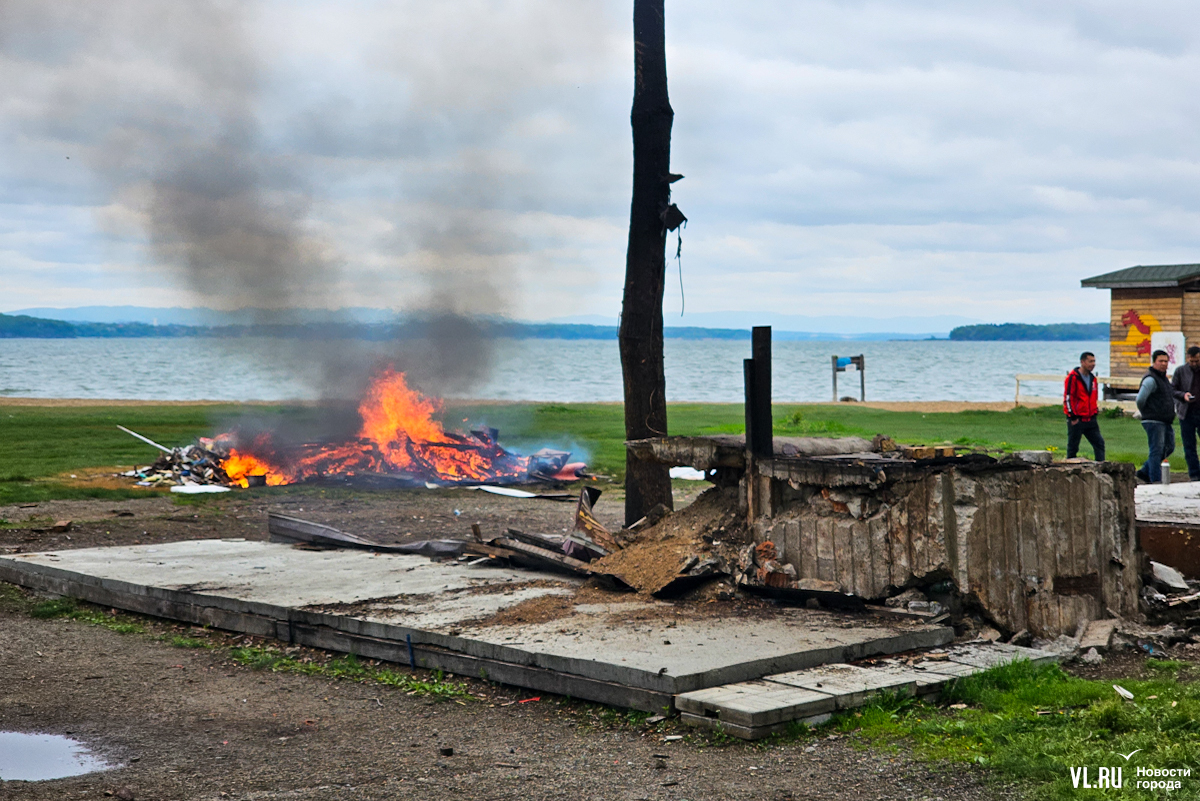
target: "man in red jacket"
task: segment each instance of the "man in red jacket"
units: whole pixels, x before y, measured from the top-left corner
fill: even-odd
[[[1083,352],[1080,358],[1080,365],[1067,374],[1064,385],[1064,410],[1068,423],[1068,439],[1067,458],[1077,457],[1081,437],[1086,437],[1093,448],[1096,461],[1105,461],[1105,443],[1101,434],[1097,418],[1099,412],[1098,403],[1098,382],[1093,373],[1096,362],[1094,354],[1090,352]]]

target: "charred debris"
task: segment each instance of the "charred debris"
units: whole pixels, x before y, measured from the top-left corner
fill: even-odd
[[[436,467],[418,458],[412,458],[413,468],[406,471],[387,471],[352,469],[337,469],[305,475],[298,480],[270,481],[266,470],[245,472],[244,468],[232,475],[231,457],[235,457],[240,438],[236,432],[221,434],[211,438],[201,437],[188,446],[169,448],[124,426],[116,427],[161,452],[151,465],[120,473],[122,477],[137,479],[136,487],[168,487],[177,492],[221,491],[238,487],[261,487],[271,483],[304,483],[328,486],[347,486],[361,489],[426,488],[462,485],[558,484],[565,480],[590,477],[581,463],[570,463],[571,452],[544,447],[527,457],[522,457],[499,446],[497,429],[486,427],[471,431],[468,435],[446,433],[461,450],[476,450],[504,468],[487,477],[467,476],[459,478],[438,473]],[[358,445],[367,453],[376,447],[374,443],[362,442]]]

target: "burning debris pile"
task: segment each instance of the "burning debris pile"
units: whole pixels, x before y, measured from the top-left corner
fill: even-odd
[[[435,418],[442,404],[408,387],[403,374],[390,369],[379,372],[357,409],[362,423],[357,437],[348,441],[287,444],[270,432],[246,435],[237,430],[202,439],[185,448],[169,449],[127,429],[121,429],[165,452],[150,469],[125,474],[140,477],[140,486],[156,486],[164,483],[205,484],[242,487],[317,482],[383,488],[570,481],[586,476],[584,462],[569,462],[570,452],[544,448],[526,457],[499,446],[497,429],[485,427],[467,433],[447,432]]]
[[[143,468],[139,467],[120,475],[138,478],[137,486],[150,487],[175,486],[200,486],[225,487],[232,482],[222,466],[225,455],[216,448],[213,440],[202,438],[195,444],[186,447],[168,448],[123,426],[118,428],[163,452],[153,464]]]

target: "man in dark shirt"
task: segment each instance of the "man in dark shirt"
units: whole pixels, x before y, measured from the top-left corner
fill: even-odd
[[[1171,384],[1176,393],[1175,409],[1180,421],[1180,433],[1190,481],[1200,481],[1200,461],[1197,456],[1196,440],[1200,424],[1200,347],[1193,346],[1188,348],[1185,362],[1176,369],[1172,377]]]
[[[1136,473],[1138,478],[1151,483],[1159,483],[1161,479],[1161,463],[1173,453],[1175,444],[1173,424],[1177,414],[1176,403],[1183,398],[1172,385],[1166,374],[1169,364],[1169,357],[1166,351],[1156,349],[1151,356],[1151,365],[1141,383],[1136,400],[1136,405],[1141,415],[1141,421],[1148,438],[1148,459]]]

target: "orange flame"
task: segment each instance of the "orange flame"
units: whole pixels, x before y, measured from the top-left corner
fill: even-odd
[[[273,486],[285,484],[286,480],[282,471],[252,455],[241,453],[236,449],[232,449],[228,458],[223,461],[221,465],[229,478],[243,487],[249,487],[248,476],[266,475],[266,484]]]
[[[389,368],[380,372],[372,382],[358,408],[362,422],[357,441],[305,446],[287,458],[262,455],[274,452],[269,441],[255,441],[250,448],[261,453],[253,454],[233,449],[222,465],[229,477],[243,486],[248,486],[247,475],[266,475],[267,485],[285,484],[325,475],[346,475],[379,474],[410,477],[416,481],[479,482],[520,478],[530,461],[505,451],[493,442],[458,434],[448,434],[433,417],[441,411],[441,402],[424,396],[407,386],[404,374]]]

